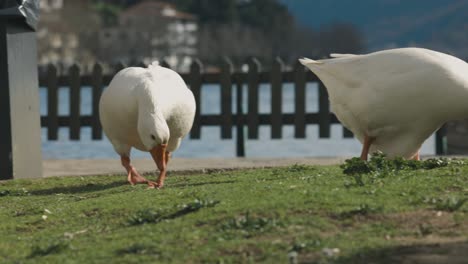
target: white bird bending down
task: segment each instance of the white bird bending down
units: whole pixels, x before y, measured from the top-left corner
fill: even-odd
[[[310,59],[300,59],[301,63],[307,67],[320,78],[328,90],[331,108],[341,123],[351,131],[363,145],[361,158],[366,160],[369,152],[382,151],[391,157],[400,156],[407,158],[419,159],[419,150],[423,142],[435,131],[447,121],[459,119],[468,117],[468,64],[455,57],[435,51],[419,48],[401,48],[381,51],[364,55],[340,54],[330,54],[334,58],[315,61]]]
[[[195,102],[193,94],[187,87],[182,78],[175,71],[159,66],[157,62],[153,62],[148,68],[130,67],[122,70],[115,75],[108,87],[102,94],[99,107],[101,124],[106,135],[121,158],[121,162],[128,174],[127,179],[132,185],[138,183],[146,183],[153,188],[159,188],[163,187],[166,174],[166,169],[171,153],[178,148],[182,139],[191,129],[195,113]],[[159,176],[156,182],[149,181],[140,175],[130,162],[130,152],[132,147],[144,151],[149,151],[160,172]]]

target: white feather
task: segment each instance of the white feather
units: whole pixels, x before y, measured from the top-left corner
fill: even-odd
[[[357,56],[359,55],[351,54],[342,54],[336,53],[332,53],[331,52],[330,57],[335,58],[339,58],[350,57]]]
[[[417,152],[425,140],[446,121],[468,117],[468,64],[456,57],[430,50],[418,48],[404,48],[381,51],[365,55],[333,54],[335,58],[316,61],[308,59],[299,60],[320,78],[326,86],[329,93],[331,108],[342,124],[353,132],[362,143],[365,135],[377,138],[371,146],[371,152],[379,150],[391,156],[400,155],[410,159]]]
[[[132,147],[145,151],[149,151],[147,142],[150,138],[150,134],[143,139],[138,129],[144,127],[141,123],[155,124],[161,140],[165,141],[164,129],[166,125],[169,130],[167,150],[171,152],[178,148],[181,140],[191,129],[195,112],[195,101],[192,93],[178,74],[172,70],[159,66],[159,62],[153,62],[148,68],[132,67],[121,70],[112,80],[109,87],[104,90],[100,102],[100,117],[103,130],[119,155],[129,154]]]

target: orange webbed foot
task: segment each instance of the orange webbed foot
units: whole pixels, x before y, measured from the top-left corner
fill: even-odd
[[[147,180],[148,188],[151,189],[161,189],[164,185],[164,184],[160,182],[148,181]]]
[[[149,187],[151,188],[155,188],[160,189],[164,186],[164,182],[166,175],[166,166],[169,158],[167,154],[170,152],[166,152],[166,149],[167,145],[165,144],[160,144],[150,150],[150,153],[157,166],[160,171],[159,176],[156,182],[148,182]]]
[[[147,183],[148,181],[138,173],[138,171],[130,164],[130,160],[129,156],[125,155],[122,155],[121,158],[121,162],[127,172],[127,181],[132,185],[134,185],[140,183]]]
[[[410,159],[414,160],[419,161],[421,160],[420,157],[419,151],[420,153],[419,149],[416,154]]]
[[[133,185],[141,183],[147,183],[148,181],[147,179],[140,175],[136,169],[132,166],[128,172],[128,177],[127,179],[130,184]]]

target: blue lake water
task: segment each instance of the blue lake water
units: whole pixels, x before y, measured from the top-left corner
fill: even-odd
[[[306,130],[306,139],[294,139],[294,126],[283,126],[283,139],[270,139],[270,125],[259,126],[259,140],[246,140],[246,157],[322,157],[345,156],[359,156],[361,149],[361,145],[355,138],[343,139],[341,125],[331,125],[331,137],[327,139],[318,139],[318,125],[307,125]],[[77,159],[100,158],[115,158],[116,154],[107,138],[97,141],[91,139],[91,128],[81,128],[81,141],[69,141],[68,128],[60,128],[58,141],[47,141],[47,128],[42,128],[42,150],[44,159]],[[235,157],[236,151],[235,139],[220,139],[220,127],[202,127],[201,140],[184,139],[179,149],[175,152],[173,156],[198,158],[209,157]],[[206,85],[201,88],[201,114],[217,114],[221,113],[220,98],[220,87],[215,85]],[[318,112],[318,89],[316,84],[311,83],[306,86],[306,112]],[[269,85],[261,85],[259,89],[259,113],[271,113],[271,91]],[[294,113],[294,86],[290,84],[283,84],[283,113]],[[59,98],[59,115],[69,115],[69,87],[61,87],[58,94]],[[87,115],[91,114],[91,88],[84,87],[81,91],[81,114]],[[422,155],[435,154],[435,139],[433,135],[424,144],[421,150]],[[47,89],[40,88],[40,115],[47,115]],[[141,157],[150,158],[149,154],[136,150],[132,150],[132,157]],[[245,97],[247,93],[244,86],[244,109],[247,109]],[[235,98],[233,95],[233,110],[235,113],[236,105]],[[233,138],[235,138],[236,132],[234,127],[233,132]]]

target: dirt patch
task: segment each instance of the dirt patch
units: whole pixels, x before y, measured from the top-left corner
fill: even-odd
[[[456,263],[467,263],[468,257],[468,242],[463,243],[441,243],[426,245],[419,245],[403,247],[397,248],[394,252],[395,254],[393,258],[396,262],[403,263],[432,263],[436,264],[449,263],[455,264]]]
[[[412,245],[392,247],[381,249],[377,251],[372,251],[364,253],[359,253],[344,259],[340,259],[340,263],[389,263],[412,264],[463,264],[467,263],[468,257],[468,241],[465,241],[460,242],[425,244],[426,243]]]
[[[236,248],[232,249],[223,249],[219,250],[220,256],[236,256],[237,259],[242,260],[242,262],[260,261],[264,258],[262,257],[265,253],[262,249],[253,244],[251,244],[244,246],[240,246]]]
[[[434,227],[439,228],[445,228],[455,226],[458,224],[454,221],[453,213],[447,212],[427,210],[418,210],[420,211],[405,212],[401,213],[389,214],[385,215],[385,220],[390,221],[395,223],[399,226],[406,228],[411,228],[418,227],[422,223],[426,223],[430,224]]]
[[[454,215],[456,213],[442,211],[424,210],[417,210],[419,211],[385,214],[376,213],[358,214],[354,214],[350,216],[343,217],[343,214],[336,214],[328,215],[329,218],[333,219],[336,225],[344,229],[355,228],[363,224],[374,223],[379,222],[392,225],[401,230],[416,231],[424,235],[435,233],[440,234],[444,233],[447,234],[453,233],[454,235],[468,233],[468,221],[456,221]]]

